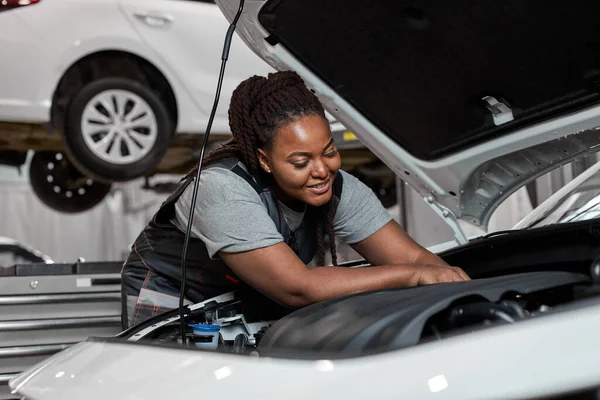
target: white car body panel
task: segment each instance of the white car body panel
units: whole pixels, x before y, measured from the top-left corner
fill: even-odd
[[[100,50],[109,49],[119,49],[126,50],[134,43],[140,42],[135,33],[121,15],[116,0],[94,0],[83,3],[66,0],[53,0],[0,14],[0,27],[6,17],[14,16],[22,22],[21,26],[35,36],[24,45],[28,47],[35,47],[36,51],[23,54],[20,60],[8,56],[0,58],[11,60],[8,64],[10,68],[16,69],[24,63],[32,65],[34,69],[30,71],[22,71],[11,80],[2,80],[0,84],[13,88],[7,93],[13,93],[13,97],[20,96],[19,102],[23,104],[34,104],[42,111],[29,121],[22,117],[20,113],[10,113],[4,109],[4,102],[11,100],[6,98],[0,105],[0,119],[18,122],[48,122],[50,118],[49,112],[53,94],[60,79],[69,66],[84,56]],[[108,31],[106,21],[111,21]]]
[[[87,55],[103,51],[115,50],[130,53],[145,59],[164,75],[174,92],[178,107],[178,132],[202,132],[206,127],[216,88],[216,78],[219,72],[223,41],[229,24],[216,5],[185,0],[90,0],[83,2],[72,0],[43,0],[40,4],[25,7],[0,14],[0,56],[3,72],[0,76],[0,121],[42,123],[50,122],[50,110],[53,94],[61,78],[69,67]],[[274,70],[251,51],[234,35],[231,53],[227,66],[219,110],[213,125],[213,133],[229,133],[226,111],[232,90],[241,81],[254,74],[266,74]],[[168,14],[174,18],[169,27],[149,26],[133,13]]]
[[[122,0],[121,5],[127,17],[146,45],[152,48],[155,58],[167,65],[171,73],[187,91],[202,115],[208,116],[211,111],[216,89],[216,79],[220,68],[224,37],[229,25],[220,10],[213,4],[185,1],[145,0]],[[265,75],[274,71],[251,51],[245,45],[236,35],[231,48],[223,83],[222,94],[215,119],[214,131],[224,132],[228,130],[228,110],[231,94],[240,81],[253,74]],[[162,21],[172,20],[153,26],[143,20],[155,16]],[[207,119],[200,122],[205,126]],[[183,126],[179,129],[192,128]]]
[[[168,398],[222,397],[252,399],[293,399],[324,398],[347,400],[370,398],[387,399],[436,399],[440,398],[473,399],[512,399],[557,394],[600,385],[600,353],[596,340],[600,332],[600,303],[577,309],[462,335],[389,353],[343,360],[296,360],[223,354],[200,350],[186,350],[143,345],[97,342],[92,341],[79,344],[54,356],[10,381],[11,388],[25,398],[37,400],[163,399]]]
[[[44,85],[44,69],[50,70],[46,64],[45,52],[42,40],[26,23],[17,13],[5,12],[0,15],[0,68],[0,120],[15,120],[34,121],[47,120],[48,105],[44,106],[38,97],[38,88]],[[31,54],[39,54],[38,62],[32,62]],[[22,84],[27,81],[27,85]]]

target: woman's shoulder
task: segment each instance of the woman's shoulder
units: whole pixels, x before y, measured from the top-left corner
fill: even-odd
[[[358,204],[364,203],[366,201],[373,201],[376,197],[372,189],[355,176],[343,170],[339,170],[338,173],[342,181],[340,198],[341,196],[342,205],[352,207]]]
[[[351,191],[362,185],[364,185],[358,178],[342,169],[338,170],[338,175],[337,179],[340,179],[342,187],[342,195],[344,195],[344,191]]]
[[[200,181],[202,190],[217,192],[228,198],[242,196],[249,196],[253,197],[258,195],[256,191],[249,180],[252,179],[246,168],[240,163],[219,163],[202,170]],[[238,166],[241,168],[234,168]]]

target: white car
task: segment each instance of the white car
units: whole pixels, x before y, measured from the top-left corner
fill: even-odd
[[[9,381],[14,394],[28,400],[193,398],[294,399],[320,398],[337,399],[535,399],[597,398],[600,387],[598,336],[600,332],[600,221],[595,218],[598,163],[583,177],[564,193],[515,230],[468,241],[458,221],[466,221],[485,229],[494,210],[511,194],[535,178],[573,160],[600,151],[600,96],[596,93],[595,44],[600,35],[593,28],[600,5],[591,3],[575,7],[561,3],[541,7],[532,3],[450,3],[366,2],[362,0],[258,0],[246,2],[236,29],[246,44],[276,69],[295,69],[331,112],[410,185],[455,230],[456,246],[439,254],[452,265],[461,266],[474,280],[411,288],[369,292],[328,301],[285,313],[278,318],[265,318],[258,303],[248,302],[240,292],[228,294],[185,308],[185,344],[180,341],[179,309],[167,312],[108,339],[92,339],[57,354]],[[238,10],[239,0],[216,1],[230,22]],[[346,267],[369,268],[357,261]],[[589,209],[591,219],[580,217]]]
[[[61,133],[68,158],[78,169],[68,167],[66,158],[53,152],[39,152],[31,162],[31,185],[40,198],[53,208],[66,212],[82,211],[98,203],[108,191],[111,183],[153,174],[176,134],[203,133],[206,128],[215,95],[221,60],[222,44],[229,24],[212,0],[5,0],[0,3],[0,122],[51,124],[53,130]],[[214,136],[229,135],[227,111],[232,91],[241,81],[254,74],[263,75],[274,70],[234,36],[219,105],[212,128]],[[0,163],[10,156],[0,153]],[[43,168],[52,162],[52,168]]]

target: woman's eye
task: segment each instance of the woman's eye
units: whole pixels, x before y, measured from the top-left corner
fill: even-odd
[[[307,166],[308,162],[304,162],[302,163],[292,163],[295,168],[299,169],[303,168]]]
[[[325,155],[326,157],[331,158],[337,155],[338,153],[337,149],[335,150],[334,150],[330,152]]]

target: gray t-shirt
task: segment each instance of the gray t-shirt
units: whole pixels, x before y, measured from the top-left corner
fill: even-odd
[[[210,257],[214,258],[219,251],[228,252],[242,252],[270,246],[284,241],[255,189],[244,179],[228,169],[219,166],[202,171],[196,204],[196,212],[193,219],[192,236],[200,239],[206,244]],[[356,243],[370,236],[390,221],[392,217],[376,197],[373,191],[352,175],[340,170],[343,177],[342,196],[334,220],[335,236],[347,244]],[[194,184],[190,184],[175,204],[176,215],[173,222],[182,232],[186,231]],[[280,208],[291,230],[296,230],[300,225],[305,213],[293,210],[279,202]]]

